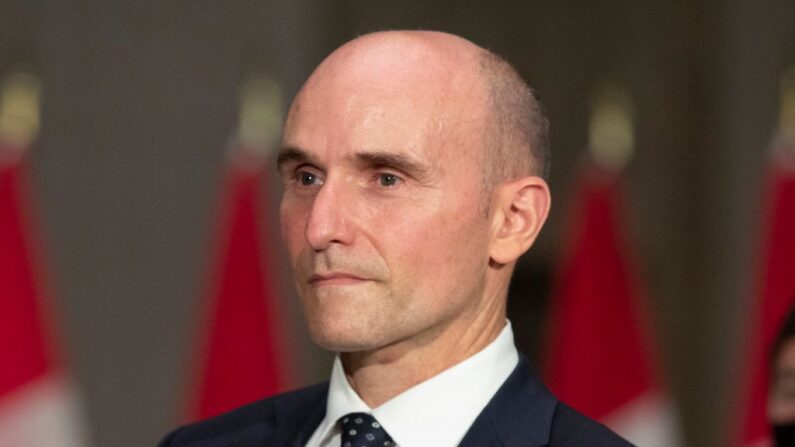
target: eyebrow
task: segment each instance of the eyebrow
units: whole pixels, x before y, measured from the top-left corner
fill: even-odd
[[[388,152],[374,151],[376,152],[361,152],[354,155],[358,162],[372,168],[390,168],[398,170],[414,176],[421,177],[429,173],[430,169],[427,165],[407,155]]]
[[[430,172],[430,167],[423,163],[407,155],[384,151],[369,151],[355,153],[352,158],[358,163],[369,168],[390,168],[398,170],[417,177],[422,177],[426,175]],[[281,173],[286,165],[292,163],[296,164],[307,163],[316,165],[319,163],[306,151],[297,147],[285,146],[280,149],[277,158],[277,168]]]
[[[310,154],[303,150],[292,146],[284,146],[278,152],[276,164],[278,172],[282,172],[286,164],[291,163],[298,163],[313,162],[313,159]]]

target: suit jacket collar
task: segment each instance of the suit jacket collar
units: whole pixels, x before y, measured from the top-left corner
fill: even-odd
[[[492,446],[515,447],[536,447],[545,446],[549,444],[552,422],[558,401],[546,388],[532,371],[527,358],[521,355],[519,363],[510,376],[477,418],[461,443],[460,447]]]
[[[558,401],[541,382],[532,370],[526,357],[520,354],[520,361],[516,368],[477,418],[461,442],[460,447],[498,446],[507,447],[539,447],[548,445],[550,438],[552,422]],[[296,447],[303,447],[325,415],[328,386],[328,381],[310,388],[303,399],[298,402],[285,399],[275,399],[273,403],[274,407],[275,423],[278,428],[273,445]]]
[[[325,415],[326,403],[328,392],[328,381],[309,388],[306,398],[298,402],[286,400],[278,400],[274,402],[275,423],[278,428],[276,436],[272,445],[282,446],[299,447],[305,446],[314,431]]]

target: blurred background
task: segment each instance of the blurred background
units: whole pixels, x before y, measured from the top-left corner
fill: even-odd
[[[119,0],[111,2],[0,0],[0,76],[20,74],[41,107],[36,136],[7,146],[24,147],[19,177],[24,238],[36,255],[34,280],[53,342],[56,368],[76,400],[86,446],[153,446],[170,428],[197,415],[195,391],[202,379],[205,333],[217,296],[236,292],[222,273],[242,259],[256,260],[255,277],[266,270],[262,286],[272,327],[265,350],[281,362],[271,390],[290,388],[327,378],[331,356],[314,347],[305,332],[277,231],[280,181],[272,164],[273,132],[246,137],[244,110],[273,125],[310,72],[330,51],[351,38],[370,31],[401,28],[442,30],[463,36],[509,60],[542,97],[553,127],[552,214],[539,240],[520,263],[511,293],[510,314],[520,347],[541,366],[545,351],[558,349],[555,340],[556,291],[565,294],[567,274],[575,275],[576,244],[578,203],[588,203],[578,185],[588,179],[584,156],[611,142],[628,158],[621,161],[618,230],[632,288],[645,311],[641,332],[652,334],[644,350],[656,386],[677,409],[681,446],[730,446],[749,357],[745,355],[760,297],[759,274],[764,268],[766,192],[772,143],[782,131],[782,77],[795,59],[795,2],[726,0],[576,1],[436,1],[430,2],[341,0],[152,2]],[[259,227],[246,246],[260,247],[252,253],[224,258],[236,205],[259,207],[249,216]],[[265,78],[261,101],[246,109],[245,84],[252,76]],[[604,114],[618,140],[595,141],[599,119]],[[254,146],[264,161],[233,155],[243,146]],[[19,354],[19,337],[0,329]],[[597,99],[604,91],[613,92],[601,110]],[[8,408],[0,392],[0,420]],[[0,369],[10,370],[12,362],[0,358]],[[17,321],[7,306],[4,322]]]

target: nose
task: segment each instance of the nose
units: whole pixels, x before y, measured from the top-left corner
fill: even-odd
[[[308,243],[314,250],[319,251],[325,250],[335,244],[348,245],[353,242],[353,233],[351,227],[353,204],[353,195],[347,191],[344,184],[327,182],[320,189],[314,199],[306,227],[305,236]]]

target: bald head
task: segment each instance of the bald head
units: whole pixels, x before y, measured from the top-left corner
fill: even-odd
[[[548,185],[537,176],[545,162],[535,160],[536,142],[547,129],[531,91],[509,65],[481,48],[459,37],[436,32],[385,32],[363,36],[342,46],[321,63],[295,98],[285,125],[278,166],[285,186],[280,209],[282,235],[291,258],[296,284],[313,337],[321,346],[347,353],[349,365],[380,352],[390,365],[405,355],[418,355],[452,365],[483,348],[505,325],[505,298],[515,262],[531,246],[550,208]],[[411,365],[427,365],[415,372],[426,378],[441,370],[423,361]]]
[[[388,31],[364,35],[345,44],[323,61],[303,87],[291,110],[291,116],[299,104],[301,95],[316,89],[336,89],[342,95],[354,95],[357,90],[373,87],[383,90],[385,100],[397,92],[408,93],[426,91],[429,101],[438,106],[440,132],[447,132],[446,140],[460,138],[470,143],[477,142],[478,151],[472,153],[481,171],[482,182],[486,191],[505,181],[529,175],[546,177],[549,154],[548,121],[533,92],[516,71],[503,59],[463,38],[446,33],[425,31]]]
[[[483,50],[470,42],[457,36],[438,32],[422,31],[388,31],[364,35],[345,44],[333,52],[322,62],[309,79],[308,84],[317,79],[323,79],[330,70],[349,76],[360,76],[374,80],[394,81],[413,77],[427,81],[434,79],[438,81],[447,81],[454,77],[464,77],[471,80],[477,70],[479,53]]]
[[[486,50],[482,50],[479,59],[480,73],[488,89],[489,107],[488,122],[484,136],[484,147],[488,154],[485,171],[486,179],[491,179],[491,185],[530,174],[537,175],[547,180],[550,160],[549,123],[543,108],[533,91],[510,64],[500,57]]]

